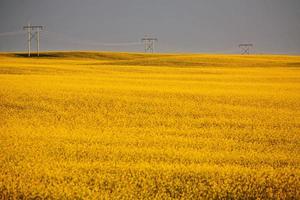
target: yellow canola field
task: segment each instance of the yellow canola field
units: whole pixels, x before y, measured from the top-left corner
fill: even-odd
[[[19,199],[39,198],[56,199],[300,199],[300,56],[262,56],[170,54],[105,53],[97,52],[53,52],[44,54],[39,58],[27,58],[22,54],[0,53],[0,199],[14,198]]]

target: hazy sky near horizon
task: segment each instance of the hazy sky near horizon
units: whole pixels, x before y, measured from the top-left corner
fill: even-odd
[[[254,43],[254,53],[267,53],[300,54],[300,0],[0,0],[0,51],[25,51],[27,47],[26,34],[21,27],[29,22],[34,25],[45,25],[45,30],[41,35],[41,50],[81,50],[114,51],[143,51],[143,45],[137,44],[144,35],[150,35],[158,38],[157,51],[162,52],[239,53],[238,43]]]

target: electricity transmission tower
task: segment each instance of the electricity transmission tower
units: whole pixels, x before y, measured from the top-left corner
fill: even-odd
[[[250,50],[254,45],[250,43],[248,44],[239,44],[239,48],[241,49],[241,54],[244,55],[249,55],[250,54]]]
[[[154,51],[154,46],[155,42],[158,42],[158,39],[156,38],[149,37],[146,36],[140,40],[144,43],[144,48],[146,49],[144,49],[146,53],[148,52],[153,53]]]
[[[40,40],[40,31],[43,30],[44,27],[42,26],[34,26],[30,25],[30,22],[27,26],[23,26],[23,30],[27,30],[28,36],[27,43],[28,41],[28,55],[30,58],[31,54],[31,42],[34,38],[36,40],[37,46],[37,56],[39,56]]]

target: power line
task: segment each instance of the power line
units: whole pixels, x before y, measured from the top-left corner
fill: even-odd
[[[11,32],[6,32],[0,33],[0,36],[13,36],[18,35],[22,35],[25,33],[22,31],[13,31]]]
[[[82,40],[69,35],[58,33],[50,31],[45,31],[46,34],[51,37],[51,36],[57,40],[61,40],[66,41],[70,43],[79,45],[96,46],[136,46],[141,45],[141,42],[126,42],[108,43],[102,43],[90,41]]]
[[[84,40],[65,34],[44,30],[43,38],[47,39],[47,41],[51,42],[56,41],[62,43],[66,43],[78,45],[108,47],[134,46],[144,45],[144,51],[153,53],[155,49],[155,42],[158,42],[159,39],[146,36],[142,38],[140,42],[131,41],[127,42],[114,42],[108,43],[100,42],[96,42],[89,40]],[[39,55],[39,41],[40,37],[39,33],[43,28],[43,26],[33,26],[27,25],[29,26],[24,26],[24,29],[27,30],[28,36],[27,43],[28,41],[28,55],[30,55],[31,46],[31,40],[35,38],[37,43],[37,51],[38,51],[37,55]],[[238,52],[234,49],[222,49],[218,50],[206,49],[202,49],[201,52],[214,53],[235,53]],[[241,50],[241,54],[250,54],[250,51],[254,45],[250,43],[238,44],[238,46]],[[12,31],[8,32],[4,32],[0,33],[0,37],[7,37],[11,36],[24,35],[24,31]],[[172,46],[163,42],[162,45]],[[31,36],[29,41],[29,35]],[[34,31],[34,33],[31,32]]]
[[[82,40],[69,35],[58,33],[52,31],[48,31],[44,30],[45,36],[50,36],[52,41],[55,40],[66,41],[73,44],[85,45],[92,46],[137,46],[143,44],[140,42],[130,42],[104,43],[102,41],[102,43],[90,41]],[[22,35],[25,33],[22,31],[13,31],[11,32],[6,32],[0,33],[0,37],[3,36],[7,36]],[[24,30],[25,28],[28,32],[27,28],[30,29],[30,27],[28,26],[24,26]],[[33,28],[41,27],[43,26],[30,26]],[[33,39],[35,33],[32,33],[31,31],[32,37],[31,39]]]

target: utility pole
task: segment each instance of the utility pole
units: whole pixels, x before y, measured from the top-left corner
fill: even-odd
[[[154,43],[159,41],[158,40],[157,38],[154,38],[146,36],[140,40],[144,43],[144,48],[146,49],[144,49],[146,53],[148,52],[153,53],[154,51]]]
[[[254,45],[250,43],[246,44],[239,44],[239,48],[241,49],[241,54],[244,55],[249,55],[250,54],[250,50]]]
[[[27,26],[23,26],[23,30],[27,30],[28,38],[27,40],[28,44],[28,57],[32,56],[31,55],[31,43],[32,39],[36,38],[37,48],[37,56],[39,56],[40,40],[40,31],[43,30],[44,27],[42,26],[33,26],[29,23]]]

